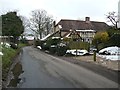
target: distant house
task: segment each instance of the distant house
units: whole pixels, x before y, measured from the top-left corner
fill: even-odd
[[[109,27],[105,22],[91,21],[90,22],[90,17],[85,17],[85,21],[80,20],[76,20],[62,19],[61,19],[56,25],[54,21],[54,25],[55,24],[54,28],[54,32],[59,31],[55,36],[66,37],[68,37],[70,33],[70,32],[74,30],[74,31],[78,32],[84,42],[88,42],[91,43],[94,36],[96,32],[103,31],[107,30]]]
[[[13,41],[13,36],[0,36],[0,42],[12,43],[14,40]]]
[[[34,43],[34,36],[25,36],[25,41],[26,39],[29,45],[33,45]]]

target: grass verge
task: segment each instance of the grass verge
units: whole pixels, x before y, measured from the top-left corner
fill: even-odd
[[[26,46],[26,44],[24,44],[20,43],[18,48],[17,49],[7,48],[4,46],[2,47],[2,51],[4,55],[2,57],[2,80],[5,81],[6,81],[6,80],[8,73],[9,70],[11,66],[14,61],[15,58],[19,53],[22,47]]]

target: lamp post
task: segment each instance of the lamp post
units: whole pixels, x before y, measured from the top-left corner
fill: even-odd
[[[97,49],[95,47],[93,50],[94,54],[93,55],[93,60],[96,61],[96,53]]]

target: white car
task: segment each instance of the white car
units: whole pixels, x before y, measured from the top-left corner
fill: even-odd
[[[42,49],[41,46],[37,46],[37,48],[41,50]]]
[[[78,56],[81,55],[81,56],[84,55],[88,54],[88,51],[86,50],[78,50],[72,49],[74,50],[68,50],[67,49],[66,54],[68,54],[76,55],[76,51]]]
[[[120,48],[116,46],[111,46],[113,47],[108,47],[103,49],[99,51],[99,54],[104,54],[109,55],[107,54],[112,55],[119,55],[120,53]]]

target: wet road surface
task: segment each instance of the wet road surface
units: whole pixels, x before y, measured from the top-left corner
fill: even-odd
[[[59,58],[57,58],[42,52],[39,50],[32,47],[26,47],[24,48],[23,48],[21,61],[24,73],[20,75],[21,80],[22,79],[19,85],[17,86],[20,88],[118,88],[118,84],[115,82],[103,76],[93,72],[92,71],[80,66],[78,66],[69,62],[64,61]]]

